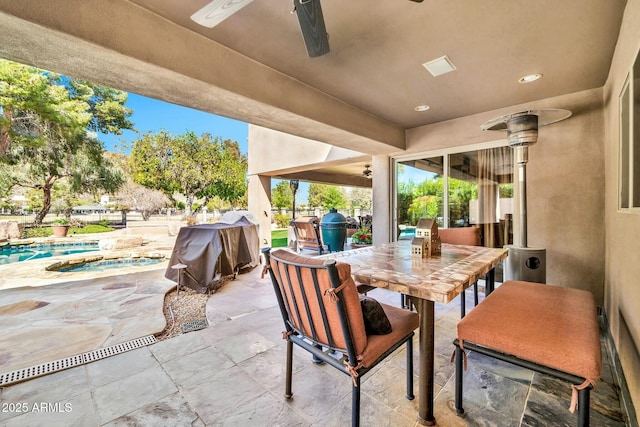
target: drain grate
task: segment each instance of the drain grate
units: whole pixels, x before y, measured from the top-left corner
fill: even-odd
[[[148,336],[146,337],[140,338],[123,343],[107,347],[84,353],[85,363],[88,363],[105,358],[122,353],[152,344],[156,342],[155,336]]]
[[[152,335],[140,338],[129,341],[125,343],[115,345],[61,359],[14,371],[0,375],[0,386],[4,386],[31,379],[78,366],[148,345],[155,343],[157,339]]]
[[[186,322],[183,323],[182,328],[182,332],[185,333],[202,329],[208,327],[208,323],[206,318],[202,318],[204,319],[199,319],[194,321]]]
[[[84,362],[82,355],[76,355],[74,356],[49,362],[26,368],[10,372],[5,374],[0,374],[0,386],[6,385],[27,380],[33,378],[46,375],[55,372],[71,368],[77,366],[82,365]]]

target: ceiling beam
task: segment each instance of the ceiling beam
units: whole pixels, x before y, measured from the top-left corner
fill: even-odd
[[[80,0],[50,0],[45,3],[0,0],[0,56],[13,60],[63,74],[227,117],[370,154],[386,153],[405,149],[405,129],[343,102],[197,34],[126,1]]]
[[[326,184],[331,184],[345,186],[372,188],[372,179],[369,179],[362,176],[357,176],[341,174],[335,174],[312,171],[305,171],[303,172],[298,172],[275,176],[273,177],[284,180],[290,180],[294,179],[311,182]]]

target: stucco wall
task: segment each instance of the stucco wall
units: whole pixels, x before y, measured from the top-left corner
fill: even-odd
[[[604,87],[605,113],[605,136],[606,198],[605,206],[606,226],[605,307],[611,331],[634,405],[637,413],[640,406],[640,248],[640,213],[631,214],[618,211],[618,157],[619,115],[618,98],[628,72],[632,66],[640,48],[640,0],[628,1],[609,77]]]
[[[500,115],[525,109],[561,108],[572,111],[573,115],[568,119],[550,126],[540,128],[538,142],[529,148],[529,162],[527,166],[528,228],[528,246],[547,248],[547,283],[592,291],[599,305],[603,305],[604,263],[604,175],[602,89],[595,89],[499,110],[414,129],[407,131],[407,146],[410,152],[422,152],[494,141],[506,137],[506,133],[481,131],[480,126],[484,121]]]
[[[250,124],[248,136],[250,142],[248,175],[254,175],[266,173],[270,174],[274,171],[293,172],[300,170],[312,169],[314,164],[323,165],[333,162],[354,161],[364,156],[362,153],[355,151],[333,146],[325,143],[300,137],[274,130]]]

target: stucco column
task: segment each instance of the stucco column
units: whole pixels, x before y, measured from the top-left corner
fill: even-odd
[[[259,221],[259,238],[261,247],[266,247],[271,245],[271,204],[270,200],[271,194],[271,177],[259,175],[250,175],[248,187],[248,210]]]
[[[386,155],[376,155],[372,157],[372,168],[373,172],[372,177],[373,183],[372,196],[373,200],[372,204],[373,216],[373,243],[376,244],[386,243],[390,241],[391,208],[390,165],[390,158]]]

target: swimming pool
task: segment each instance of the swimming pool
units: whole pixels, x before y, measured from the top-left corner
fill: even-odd
[[[0,249],[0,265],[32,260],[57,256],[88,252],[99,251],[98,242],[75,242],[73,243],[50,244],[28,245],[6,245]]]
[[[415,227],[406,227],[400,231],[399,238],[397,239],[402,240],[409,240],[414,238],[415,236]]]
[[[156,264],[166,260],[164,257],[162,258],[130,258],[106,260],[86,263],[81,265],[75,265],[71,267],[56,270],[60,272],[80,272],[103,271],[125,267],[141,267]]]

